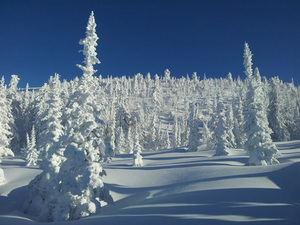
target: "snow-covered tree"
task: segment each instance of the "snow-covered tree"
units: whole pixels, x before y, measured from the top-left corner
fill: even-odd
[[[19,92],[18,91],[18,84],[20,79],[19,79],[18,75],[11,75],[11,79],[9,84],[9,88],[7,90],[7,96],[11,104],[11,115],[9,118],[9,126],[11,127],[12,137],[10,144],[10,147],[14,153],[20,153],[20,151],[24,145],[25,143],[25,133],[21,131],[24,129],[23,124],[21,109],[21,97]]]
[[[9,101],[7,98],[7,90],[5,84],[4,77],[2,77],[0,84],[0,136],[0,164],[1,162],[2,157],[9,156],[14,156],[14,154],[10,148],[10,142],[12,135],[11,129],[9,125],[11,114],[11,106]],[[4,173],[0,166],[0,184],[4,182],[5,180]]]
[[[216,151],[215,156],[226,155],[228,155],[228,146],[229,146],[227,129],[226,125],[225,110],[223,99],[219,93],[217,102],[217,126],[215,132],[217,142],[216,147]]]
[[[169,69],[165,69],[164,74],[163,81],[167,83],[169,83],[171,79],[170,73],[171,74]]]
[[[234,127],[233,132],[235,137],[236,143],[236,147],[238,148],[242,148],[244,144],[245,140],[245,135],[243,131],[244,120],[243,111],[243,105],[242,100],[240,96],[239,95],[235,101],[234,99]]]
[[[200,144],[201,135],[199,132],[200,127],[202,127],[200,123],[201,123],[197,115],[197,106],[196,108],[195,104],[191,103],[189,109],[190,112],[189,117],[188,123],[189,129],[188,149],[190,151],[197,151]]]
[[[22,119],[24,122],[24,126],[23,124],[24,129],[23,132],[29,132],[31,128],[33,120],[33,115],[31,108],[32,110],[33,105],[31,102],[29,87],[29,85],[27,82],[24,95],[21,103],[21,107]]]
[[[271,78],[270,84],[271,88],[269,96],[269,102],[270,100],[269,109],[269,114],[268,119],[270,127],[271,128],[273,132],[271,136],[274,141],[286,141],[290,140],[290,134],[287,127],[287,122],[286,122],[284,114],[285,114],[284,107],[284,99],[282,93],[281,87],[281,83],[278,77],[273,77],[275,78]]]
[[[89,44],[95,47],[94,40],[87,38],[83,45],[87,47],[86,51],[86,67],[81,67],[85,73],[81,78],[76,91],[70,96],[70,100],[67,108],[64,113],[66,118],[66,130],[65,135],[61,136],[58,142],[53,145],[49,151],[49,160],[43,163],[43,172],[39,175],[29,184],[30,192],[30,198],[25,206],[25,212],[39,216],[40,221],[58,221],[73,220],[99,213],[101,205],[100,202],[105,201],[109,203],[113,202],[112,198],[104,185],[102,177],[105,173],[100,162],[104,157],[105,148],[104,139],[104,122],[101,118],[104,109],[103,105],[95,100],[94,83],[94,79],[91,75],[94,73],[93,64],[96,60],[90,61],[92,56],[96,57],[94,54],[90,55]],[[91,29],[89,25],[95,27],[94,19],[92,12],[87,29],[87,37]]]
[[[252,65],[253,65],[252,61],[252,57],[253,55],[249,47],[248,43],[245,42],[244,47],[244,56],[243,54],[244,60],[243,64],[245,68],[244,74],[245,73],[248,78],[250,78],[253,74]]]
[[[171,148],[171,144],[169,135],[168,130],[167,128],[164,133],[163,131],[162,137],[163,141],[162,146],[163,149],[167,149]]]
[[[7,156],[14,156],[14,154],[10,148],[10,143],[12,136],[11,128],[10,126],[11,108],[9,100],[7,98],[7,89],[5,85],[5,81],[3,76],[0,82],[0,133],[0,161],[1,163],[1,158]]]
[[[214,148],[212,133],[208,127],[207,122],[203,122],[203,126],[201,130],[200,129],[201,137],[200,142],[204,144],[205,146],[206,144],[205,148],[206,150],[210,150]]]
[[[126,147],[125,138],[123,130],[123,129],[121,126],[117,128],[116,135],[116,149],[115,154],[122,154],[126,153]]]
[[[83,76],[91,76],[98,71],[96,70],[92,67],[96,64],[100,64],[100,62],[98,58],[97,57],[96,47],[98,44],[97,45],[97,40],[99,39],[96,33],[96,24],[94,16],[94,12],[92,11],[90,15],[86,29],[86,37],[79,42],[80,45],[83,45],[83,50],[82,50],[84,57],[85,55],[84,61],[83,61],[85,65],[77,65],[83,72]]]
[[[27,133],[27,141],[26,158],[26,165],[29,166],[33,166],[37,165],[37,163],[39,155],[38,150],[36,148],[36,139],[35,128],[33,125],[30,138],[29,138]]]
[[[60,96],[61,92],[61,83],[59,79],[59,75],[57,74],[53,77],[51,76],[49,80],[49,86],[48,84],[49,89],[47,97],[48,98],[45,103],[47,105],[46,109],[41,116],[41,120],[44,125],[44,129],[40,130],[39,137],[39,142],[38,147],[41,154],[42,159],[46,158],[48,153],[47,153],[49,149],[54,143],[59,141],[59,137],[63,134],[64,130],[62,123],[62,111],[63,103]]]
[[[257,166],[262,165],[270,165],[279,163],[277,159],[279,155],[278,149],[272,141],[271,136],[272,131],[269,127],[267,118],[266,107],[264,103],[264,96],[262,84],[260,74],[258,69],[256,67],[254,76],[248,76],[248,89],[245,107],[244,116],[246,118],[244,126],[244,130],[246,135],[246,141],[244,147],[250,157],[249,160],[249,165]]]
[[[162,102],[163,102],[162,95],[162,88],[160,82],[159,76],[157,74],[155,75],[154,90],[152,95],[153,97],[153,102],[157,107],[161,106]]]
[[[135,131],[134,137],[133,154],[133,165],[134,167],[138,167],[143,166],[143,162],[141,154],[142,150],[142,148],[140,144],[139,143],[139,135],[137,131]]]
[[[236,138],[233,132],[234,128],[234,121],[232,105],[228,105],[227,108],[225,116],[226,118],[226,125],[228,137],[227,137],[229,145],[227,146],[230,148],[236,148],[237,144],[236,143]]]
[[[180,143],[180,139],[179,130],[180,129],[178,125],[178,117],[175,116],[174,119],[172,134],[172,147],[174,148],[179,147]]]

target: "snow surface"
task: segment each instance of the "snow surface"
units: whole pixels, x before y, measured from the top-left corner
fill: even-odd
[[[177,149],[142,153],[144,165],[143,167],[132,167],[132,155],[121,155],[114,157],[112,163],[104,165],[108,176],[103,178],[115,201],[114,205],[105,206],[101,207],[101,214],[71,222],[53,223],[51,224],[89,225],[104,224],[108,225],[119,224],[143,225],[159,223],[164,224],[203,224],[207,225],[214,224],[239,224],[243,223],[250,224],[299,224],[300,218],[300,141],[276,143],[282,155],[279,165],[250,167],[246,165],[248,159],[243,150],[229,150],[229,156],[211,157],[216,153],[212,151],[186,152],[182,149]],[[5,158],[1,164],[5,173],[6,181],[0,187],[0,225],[46,224],[36,222],[30,217],[22,212],[23,203],[28,198],[27,185],[35,176],[41,172],[37,167],[26,167],[24,160],[13,158]]]

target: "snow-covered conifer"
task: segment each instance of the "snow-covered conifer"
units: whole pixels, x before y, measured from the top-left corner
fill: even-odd
[[[127,141],[126,139],[127,146],[126,151],[127,154],[131,154],[133,153],[134,143],[134,138],[132,138],[132,133],[131,129],[132,131],[131,127],[128,127],[127,138],[126,137]]]
[[[94,56],[91,52],[86,52],[86,66],[81,68],[85,72],[80,80],[76,90],[71,94],[68,106],[64,112],[66,119],[66,133],[60,137],[58,142],[51,147],[48,160],[43,164],[43,172],[39,175],[29,184],[30,190],[30,198],[25,206],[25,212],[39,216],[40,221],[58,221],[73,220],[99,213],[101,205],[100,202],[105,201],[109,203],[113,202],[112,198],[104,185],[102,177],[105,173],[100,162],[104,157],[105,148],[104,139],[104,130],[105,124],[103,119],[101,119],[104,109],[103,105],[95,100],[94,90],[95,79],[91,76],[95,72],[93,66],[95,61]],[[88,41],[83,43],[87,51],[92,51],[95,46],[93,31],[95,31],[88,26],[95,27],[94,19],[92,12],[87,29],[87,38],[91,33],[91,40],[83,39]]]
[[[116,149],[115,153],[118,154],[122,154],[126,153],[126,147],[125,138],[124,134],[123,129],[120,125],[117,129],[116,134]]]
[[[172,147],[174,148],[179,147],[180,143],[180,139],[179,141],[180,136],[178,135],[179,131],[178,133],[179,128],[178,123],[178,117],[176,116],[174,116],[174,120],[172,134]]]
[[[83,72],[83,76],[91,76],[98,71],[96,70],[92,67],[96,64],[100,64],[100,62],[98,58],[97,59],[97,54],[96,49],[98,37],[96,33],[96,24],[94,16],[94,12],[92,11],[90,15],[86,29],[86,37],[79,42],[80,45],[83,45],[83,50],[82,50],[84,57],[85,55],[84,61],[83,61],[85,65],[77,65]]]
[[[152,94],[153,98],[153,100],[154,104],[158,107],[159,106],[161,106],[163,100],[162,97],[162,90],[159,77],[156,73],[155,78],[153,96]]]
[[[40,153],[40,157],[43,159],[47,156],[49,148],[55,143],[53,142],[58,142],[59,138],[63,133],[64,129],[62,123],[62,110],[63,104],[61,98],[61,84],[60,79],[57,73],[54,77],[50,77],[48,85],[48,89],[46,97],[44,104],[45,104],[45,110],[39,115],[39,119],[43,125],[40,125],[39,136],[37,147]]]
[[[31,133],[30,140],[27,140],[28,143],[26,151],[26,165],[29,166],[33,166],[37,165],[37,163],[39,155],[38,150],[36,148],[36,137],[34,125],[33,125]],[[28,134],[27,135],[28,137]]]
[[[227,79],[230,85],[233,83],[232,73],[230,71],[227,76]]]
[[[201,130],[200,131],[202,138],[201,137],[200,142],[204,144],[205,146],[206,144],[205,148],[206,150],[210,150],[214,148],[212,133],[208,127],[207,122],[203,122],[203,126]]]
[[[170,73],[171,74],[169,69],[166,69],[164,72],[163,82],[164,81],[167,83],[169,83],[171,79]]]
[[[0,134],[0,163],[2,158],[2,157],[9,156],[14,156],[14,154],[10,148],[10,142],[12,135],[11,129],[9,125],[11,114],[11,106],[9,101],[7,98],[7,91],[4,80],[3,76],[0,83]],[[5,180],[4,173],[2,169],[0,167],[0,184],[4,182]]]
[[[167,128],[162,134],[163,144],[162,142],[162,147],[163,149],[167,149],[171,148],[171,144],[168,130]]]
[[[234,121],[232,105],[231,104],[227,106],[226,114],[225,115],[226,121],[226,125],[227,131],[226,131],[228,135],[228,147],[232,148],[236,148],[236,138],[233,132],[234,128]]]
[[[11,114],[11,107],[8,99],[7,98],[7,90],[5,84],[4,77],[2,77],[0,84],[0,135],[0,163],[2,157],[12,155],[10,156],[14,156],[14,154],[10,148],[10,141],[12,137],[12,134],[10,124],[9,125]]]
[[[221,95],[219,93],[218,97],[217,102],[217,122],[218,120],[217,126],[215,132],[217,142],[216,147],[216,151],[215,156],[226,155],[228,155],[228,152],[227,152],[229,144],[228,141],[228,136],[226,124],[225,111],[223,100]]]
[[[252,54],[250,49],[248,43],[245,42],[244,47],[244,56],[243,54],[244,60],[243,64],[245,69],[245,71],[244,72],[248,78],[252,76],[253,75],[252,64],[253,66],[252,59],[253,54]]]
[[[7,97],[9,100],[11,104],[11,115],[9,118],[9,126],[11,127],[12,137],[10,144],[10,146],[11,150],[15,153],[19,153],[25,143],[25,133],[21,131],[23,131],[23,125],[21,109],[21,97],[19,92],[18,91],[18,84],[20,79],[19,79],[18,75],[11,75],[11,79],[9,84],[9,88],[7,90]]]
[[[142,150],[142,148],[140,144],[139,143],[139,136],[137,131],[135,131],[134,137],[133,154],[133,165],[134,167],[138,167],[143,166],[143,162],[141,154]]]
[[[195,104],[191,103],[189,109],[190,113],[188,122],[189,128],[188,150],[191,151],[197,151],[200,144],[200,141],[201,135],[199,132],[200,126],[201,128],[200,121],[197,116],[197,106],[196,108]]]
[[[272,141],[271,136],[272,131],[269,127],[266,111],[266,107],[264,103],[264,95],[259,71],[256,67],[255,71],[255,75],[253,77],[249,76],[248,78],[248,89],[245,107],[244,115],[247,119],[245,120],[244,129],[246,136],[246,141],[244,147],[250,157],[249,160],[249,165],[257,166],[262,165],[270,165],[279,163],[277,159],[279,155],[278,149]]]
[[[286,141],[290,140],[290,134],[287,127],[285,118],[284,113],[284,99],[282,93],[281,87],[281,83],[278,77],[273,77],[275,78],[271,78],[270,84],[271,88],[269,96],[270,101],[269,108],[269,114],[268,119],[270,127],[271,128],[273,132],[271,136],[274,141]]]
[[[242,96],[238,96],[236,100],[234,102],[234,127],[233,132],[235,137],[236,143],[236,147],[238,148],[242,148],[244,144],[245,140],[245,135],[243,131],[244,120],[243,111],[243,105],[241,97]]]

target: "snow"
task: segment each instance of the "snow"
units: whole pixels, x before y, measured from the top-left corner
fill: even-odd
[[[115,201],[114,205],[102,206],[101,214],[70,222],[56,222],[51,224],[89,225],[104,224],[110,225],[117,224],[154,224],[158,222],[162,224],[209,224],[238,224],[242,223],[253,224],[300,224],[300,140],[276,143],[281,155],[280,164],[276,165],[251,167],[246,166],[248,159],[243,150],[237,149],[228,149],[229,155],[225,156],[212,157],[216,151],[208,151],[188,152],[183,149],[161,150],[154,152],[142,152],[144,167],[132,167],[132,155],[128,154],[116,156],[110,164],[104,164],[103,166],[109,176],[103,178]],[[41,172],[37,167],[26,167],[23,160],[16,158],[4,158],[1,167],[5,171],[6,183],[0,186],[0,225],[46,224],[35,222],[35,218],[22,213],[23,203],[28,197],[27,185],[35,176]]]

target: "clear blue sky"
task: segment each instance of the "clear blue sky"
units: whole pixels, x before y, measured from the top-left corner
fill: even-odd
[[[225,77],[230,71],[235,78],[239,75],[244,79],[243,56],[244,41],[248,42],[254,55],[253,60],[254,66],[259,68],[262,76],[278,76],[285,81],[290,82],[293,76],[296,85],[300,85],[300,0],[294,0],[117,0],[0,0],[0,76],[4,75],[8,82],[11,74],[17,74],[21,78],[20,87],[24,86],[27,82],[32,86],[39,86],[48,81],[49,76],[59,72],[62,79],[72,80],[75,76],[81,76],[81,70],[75,66],[83,61],[83,54],[78,52],[82,48],[78,43],[85,35],[85,29],[90,12],[94,10],[97,26],[97,33],[99,38],[97,51],[101,64],[97,66],[97,74],[119,76],[125,75],[131,76],[139,72],[145,75],[148,72],[161,75],[166,68],[170,69],[172,76],[182,77],[195,71],[203,78],[204,72],[209,77]]]

